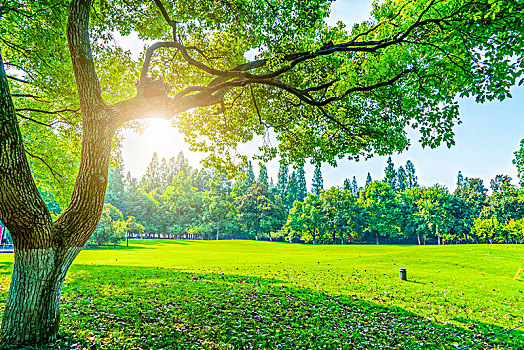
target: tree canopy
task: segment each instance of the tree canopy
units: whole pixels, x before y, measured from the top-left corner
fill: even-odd
[[[454,144],[452,126],[460,122],[456,97],[472,96],[479,102],[510,97],[509,88],[520,81],[523,51],[522,1],[496,0],[408,1],[390,0],[374,4],[369,20],[349,26],[342,23],[330,28],[325,21],[330,12],[330,0],[294,1],[285,0],[215,1],[145,1],[139,0],[93,1],[84,27],[76,31],[84,40],[68,47],[66,24],[71,11],[84,11],[75,5],[90,2],[70,1],[5,1],[0,7],[3,54],[8,72],[12,71],[11,87],[32,168],[44,178],[51,177],[54,187],[71,191],[78,165],[82,129],[80,110],[83,96],[113,109],[129,109],[125,117],[109,117],[112,127],[148,116],[171,118],[195,149],[211,153],[208,164],[220,165],[234,157],[236,145],[273,130],[278,141],[277,145],[264,144],[261,157],[273,157],[278,150],[283,157],[300,163],[309,158],[334,164],[337,158],[359,158],[405,150],[409,144],[405,127],[419,129],[422,145],[433,146]],[[155,42],[135,61],[127,49],[118,45],[118,36],[135,33],[146,42]],[[75,82],[74,69],[85,71],[85,80]],[[61,189],[61,204],[70,197]],[[63,150],[58,158],[51,153],[56,148]],[[78,61],[83,54],[92,59]]]

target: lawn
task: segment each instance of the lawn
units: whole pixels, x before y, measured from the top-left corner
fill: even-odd
[[[65,349],[245,349],[256,348],[279,349],[457,349],[524,323],[524,278],[513,280],[517,268],[524,264],[524,245],[374,246],[349,245],[323,246],[247,241],[158,241],[134,240],[129,247],[83,250],[71,268],[63,292],[61,337],[53,347]],[[468,349],[524,349],[524,327]],[[6,298],[12,266],[12,254],[0,254],[1,273],[0,279],[1,309]],[[409,281],[399,281],[398,270],[407,267]]]

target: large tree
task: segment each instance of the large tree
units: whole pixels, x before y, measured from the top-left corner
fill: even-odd
[[[70,264],[97,225],[102,211],[112,144],[121,126],[147,117],[175,118],[175,123],[197,150],[212,151],[208,163],[231,165],[235,146],[274,129],[279,146],[264,142],[262,157],[273,157],[278,149],[288,160],[303,164],[305,158],[334,164],[338,158],[354,159],[405,150],[409,144],[405,130],[408,125],[420,130],[422,145],[453,144],[452,126],[459,121],[456,96],[472,96],[478,101],[504,99],[520,77],[523,51],[523,0],[387,0],[376,4],[369,20],[347,29],[341,22],[332,28],[325,23],[331,1],[255,0],[238,1],[184,0],[177,1],[114,0],[3,0],[0,4],[0,37],[5,65],[0,58],[0,219],[12,234],[15,247],[14,273],[0,331],[5,343],[41,343],[53,339],[58,331],[61,287]],[[115,44],[114,33],[126,35],[134,31],[141,38],[156,41],[138,61]],[[56,187],[60,204],[67,208],[55,222],[37,190],[46,181],[62,184]]]

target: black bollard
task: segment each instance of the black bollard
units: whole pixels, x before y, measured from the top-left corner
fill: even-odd
[[[399,271],[399,275],[400,279],[406,281],[407,279],[407,272],[406,268],[400,268]]]

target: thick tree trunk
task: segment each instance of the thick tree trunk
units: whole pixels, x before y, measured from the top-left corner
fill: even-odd
[[[69,267],[81,248],[77,247],[72,248],[15,250],[15,264],[7,303],[2,322],[2,339],[5,344],[36,344],[49,342],[55,339],[59,326],[59,309],[61,289]]]

